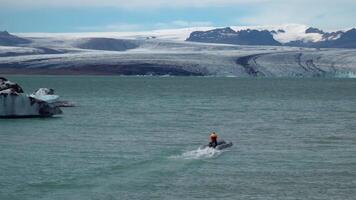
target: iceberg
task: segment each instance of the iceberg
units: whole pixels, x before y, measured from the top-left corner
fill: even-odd
[[[38,100],[47,102],[48,103],[54,103],[58,101],[59,97],[59,96],[54,94],[54,90],[53,89],[43,88],[39,88],[39,89],[29,96],[33,98]]]
[[[37,90],[36,94],[29,95],[25,94],[22,88],[17,84],[7,80],[6,78],[0,77],[0,118],[11,118],[34,117],[50,117],[54,115],[62,114],[62,112],[58,105],[55,104],[56,100],[60,97],[56,95],[50,95],[44,91],[51,91],[50,89],[44,90],[46,89]]]

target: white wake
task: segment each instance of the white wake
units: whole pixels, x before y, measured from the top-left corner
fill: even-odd
[[[185,152],[180,155],[171,156],[171,158],[178,159],[192,160],[195,159],[206,159],[216,157],[220,155],[223,151],[207,147],[203,147],[205,148],[199,148],[195,150]]]

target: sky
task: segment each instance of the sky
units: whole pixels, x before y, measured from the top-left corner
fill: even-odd
[[[356,0],[232,0],[0,0],[0,30],[6,30],[10,32],[19,32],[23,33],[30,32],[113,32],[141,31],[190,27],[211,26],[217,27],[238,26],[273,25],[294,23],[307,25],[331,31],[356,27]]]

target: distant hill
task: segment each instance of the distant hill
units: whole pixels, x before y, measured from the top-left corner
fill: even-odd
[[[266,30],[258,31],[260,30],[256,30],[246,29],[248,30],[235,31],[229,27],[225,28],[217,29],[206,31],[198,31],[192,32],[187,40],[188,41],[211,43],[233,44],[242,45],[271,45],[278,46],[282,44],[273,38],[273,34]]]
[[[137,44],[129,40],[116,39],[110,38],[87,38],[89,39],[84,39],[79,42],[76,45],[76,47],[84,49],[100,50],[113,51],[125,51],[131,49],[137,48],[138,46]]]
[[[329,40],[318,42],[312,45],[312,46],[322,48],[356,48],[356,29],[352,29],[348,31],[341,34],[339,38],[331,40]]]
[[[21,38],[14,35],[9,34],[7,31],[0,31],[0,45],[5,46],[11,46],[21,44],[26,44],[31,43],[31,41],[27,39]]]
[[[192,32],[186,41],[200,42],[211,43],[234,44],[241,45],[272,45],[277,46],[282,45],[286,46],[301,47],[324,48],[356,48],[356,29],[352,29],[345,32],[341,31],[333,32],[325,32],[317,28],[311,27],[307,28],[304,33],[304,38],[296,40],[285,42],[277,41],[280,35],[286,34],[286,31],[281,29],[277,30],[255,30],[251,29],[243,30],[236,31],[228,27],[226,28],[221,28],[205,31],[198,31]],[[309,37],[314,39],[308,39],[308,36],[311,36]]]

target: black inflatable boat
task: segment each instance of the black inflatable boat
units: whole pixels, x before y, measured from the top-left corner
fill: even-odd
[[[204,147],[208,147],[213,148],[220,150],[227,148],[232,146],[234,144],[231,142],[227,142],[221,139],[217,141],[217,145],[215,147],[211,144],[204,145]]]

